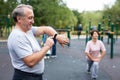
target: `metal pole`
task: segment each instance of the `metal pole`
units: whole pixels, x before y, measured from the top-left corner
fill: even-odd
[[[102,23],[101,27],[102,25],[100,32],[101,30],[101,37],[100,35],[102,42],[103,40],[104,31],[103,33],[104,27],[104,19],[105,17],[103,15],[102,19]]]
[[[111,34],[110,32],[111,38],[111,47],[110,51],[111,49],[110,54],[111,52],[110,57],[112,60],[113,56],[113,48],[114,40],[113,36],[114,32],[114,23],[112,23],[111,28]]]
[[[119,26],[118,17],[116,20],[116,41],[118,38],[118,24]]]
[[[88,29],[89,33],[88,31],[89,35],[91,31],[91,19],[90,17],[89,24],[89,31]],[[89,41],[91,38],[91,36],[89,36]]]
[[[68,29],[67,32],[67,36],[69,40],[71,39],[70,34],[70,29]],[[69,48],[70,46],[70,41],[68,44]]]
[[[10,33],[10,15],[8,15],[7,20],[7,32],[8,30],[7,35],[8,37]]]
[[[112,17],[108,16],[108,30],[109,32],[109,28],[111,25],[111,18]],[[108,43],[109,45],[109,40],[110,34],[108,33],[107,45]]]
[[[101,29],[101,23],[99,23],[98,26],[98,30],[100,33]],[[101,37],[100,38],[100,34],[98,37],[99,41]]]

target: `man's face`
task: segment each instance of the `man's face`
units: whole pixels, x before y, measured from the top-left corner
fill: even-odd
[[[20,24],[23,30],[24,28],[24,31],[26,31],[30,30],[34,22],[34,15],[32,10],[28,8],[26,8],[24,9],[25,13],[24,11],[24,16],[22,17],[21,18]]]

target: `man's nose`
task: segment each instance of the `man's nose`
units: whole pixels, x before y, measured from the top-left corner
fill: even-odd
[[[34,24],[34,19],[30,22],[33,24]]]

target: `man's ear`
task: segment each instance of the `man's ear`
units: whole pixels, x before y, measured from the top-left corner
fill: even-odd
[[[18,22],[22,19],[21,18],[20,16],[17,16],[17,20]]]

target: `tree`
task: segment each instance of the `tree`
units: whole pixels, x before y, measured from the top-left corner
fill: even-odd
[[[76,22],[76,18],[70,9],[66,7],[65,2],[64,4],[62,0],[32,0],[34,1],[30,1],[29,4],[30,4],[34,7],[35,19],[35,23],[36,21],[35,25],[39,25],[43,24],[40,22],[43,20],[45,21],[47,25],[50,25],[54,27],[55,28],[65,28],[65,26],[73,26],[75,25],[77,21]]]
[[[1,16],[2,14],[6,15],[6,18],[10,13],[10,16],[13,10],[16,6],[17,5],[21,3],[24,4],[31,4],[29,5],[33,6],[33,8],[35,16],[34,21],[35,19],[35,24],[33,24],[38,26],[40,25],[44,22],[47,25],[53,26],[55,28],[66,28],[64,27],[69,26],[74,27],[76,25],[77,21],[76,15],[75,17],[73,13],[71,10],[70,10],[62,0],[6,0],[6,3],[4,0],[0,0],[0,12]],[[13,21],[10,17],[11,25],[15,25],[13,23]],[[3,9],[4,8],[6,9]]]
[[[115,4],[111,7],[110,7],[107,5],[105,5],[105,9],[103,10],[103,14],[106,18],[105,23],[108,23],[109,17],[111,21],[111,22],[115,24],[116,24],[118,20],[119,22],[119,27],[120,25],[120,12],[119,14],[120,10],[120,7],[119,9],[120,5],[120,0],[116,0]],[[107,24],[106,26],[108,26]],[[119,29],[120,31],[120,28]]]
[[[81,13],[81,18],[82,18],[81,22],[84,27],[82,27],[86,30],[89,26],[89,22],[91,22],[91,26],[89,27],[93,26],[96,26],[97,27],[99,22],[103,21],[102,20],[102,12],[100,11],[95,11],[89,12],[91,11],[88,11]]]

